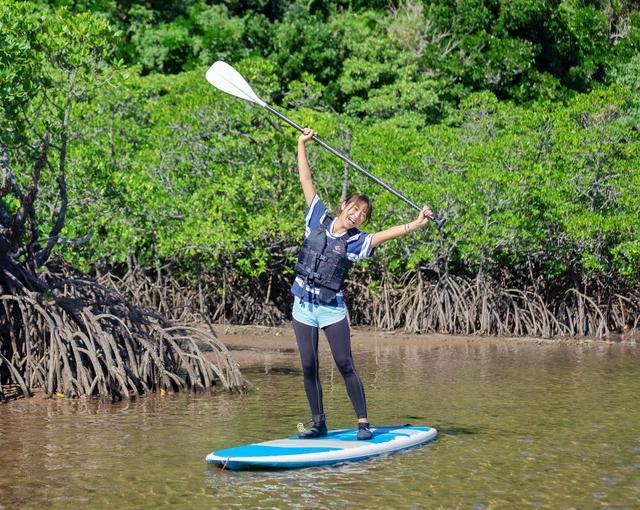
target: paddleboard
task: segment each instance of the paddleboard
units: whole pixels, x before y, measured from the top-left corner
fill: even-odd
[[[429,426],[402,426],[370,427],[374,437],[369,440],[356,440],[357,429],[330,430],[327,436],[315,439],[300,439],[296,436],[229,448],[212,452],[206,458],[207,462],[228,469],[238,470],[243,469],[300,468],[366,460],[372,457],[397,452],[432,441],[437,435],[437,430]]]

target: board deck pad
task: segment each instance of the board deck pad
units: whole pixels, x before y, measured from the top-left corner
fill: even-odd
[[[356,440],[357,429],[346,429],[329,431],[327,436],[315,439],[300,439],[296,436],[229,448],[212,452],[206,458],[206,462],[230,469],[300,468],[358,461],[415,447],[433,440],[437,435],[437,430],[428,426],[402,426],[370,427],[374,437],[369,440]]]

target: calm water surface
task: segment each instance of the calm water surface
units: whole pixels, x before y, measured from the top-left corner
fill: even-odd
[[[0,407],[0,508],[191,508],[464,508],[639,509],[640,501],[640,348],[634,345],[591,343],[571,344],[472,339],[454,342],[417,340],[406,344],[378,342],[354,347],[358,368],[365,382],[372,423],[384,424],[429,424],[440,431],[438,441],[406,453],[349,465],[277,472],[231,472],[208,466],[203,459],[208,452],[237,444],[292,435],[298,421],[309,415],[295,354],[273,366],[254,369],[245,373],[254,387],[248,395],[155,396],[128,403],[109,404],[28,399]],[[331,369],[332,361],[325,350],[322,361],[326,408],[331,428],[353,426],[354,418],[339,374]]]

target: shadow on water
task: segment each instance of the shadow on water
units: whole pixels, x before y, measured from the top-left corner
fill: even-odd
[[[439,435],[449,435],[453,436],[462,435],[475,435],[487,433],[479,427],[472,427],[450,424],[433,423],[429,425],[437,430]]]
[[[464,426],[447,423],[429,423],[429,426],[435,428],[438,432],[439,435],[445,434],[448,435],[476,435],[486,433],[479,427],[474,427]],[[417,423],[428,423],[426,416],[416,416],[412,415],[410,416],[405,416],[407,421],[401,426],[413,425]]]

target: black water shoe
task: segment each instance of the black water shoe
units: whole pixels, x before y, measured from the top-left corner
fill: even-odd
[[[301,432],[297,435],[301,439],[310,439],[322,437],[327,436],[327,432],[328,433],[325,421],[320,422],[316,423],[309,429]]]
[[[372,439],[373,435],[369,427],[369,423],[359,423],[358,426],[357,439],[360,440],[368,440]]]

